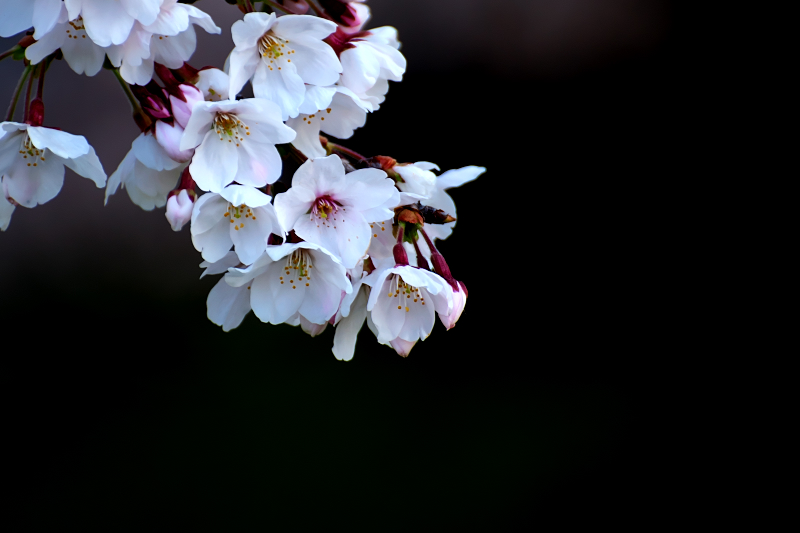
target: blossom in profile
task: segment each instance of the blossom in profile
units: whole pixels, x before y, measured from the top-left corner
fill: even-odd
[[[386,220],[392,216],[398,193],[392,180],[387,177],[385,172],[377,169],[362,169],[346,174],[340,158],[336,154],[331,156],[308,160],[295,172],[290,190],[275,197],[275,209],[282,226],[287,231],[294,230],[298,237],[323,247],[340,258],[346,268],[353,268],[366,253],[372,234],[369,222],[376,220]]]
[[[235,288],[252,282],[250,303],[254,312],[262,322],[277,324],[285,322],[298,313],[312,324],[324,324],[334,316],[339,306],[343,292],[351,293],[352,286],[339,259],[326,250],[312,243],[300,242],[268,247],[266,252],[249,267],[230,269],[224,279]]]
[[[211,290],[207,298],[207,316],[211,322],[222,327],[223,331],[227,332],[239,326],[251,309],[250,304],[250,293],[252,281],[235,287],[228,284],[223,276]],[[230,251],[217,262],[203,261],[199,266],[204,269],[201,279],[207,275],[224,274],[230,268],[238,266],[240,262],[236,254]]]
[[[329,86],[336,83],[342,70],[340,62],[332,48],[322,40],[336,30],[336,25],[330,21],[307,15],[286,15],[279,18],[272,13],[249,13],[232,25],[232,35],[235,45],[230,57],[230,95],[237,95],[247,81],[252,79],[253,92],[256,97],[274,101],[281,110],[283,120],[296,116],[305,96],[305,85]]]
[[[233,245],[240,261],[245,264],[251,264],[263,254],[266,249],[269,236],[274,233],[282,236],[283,232],[277,220],[270,196],[254,188],[238,185],[228,185],[220,194],[210,193],[202,195],[198,200],[191,215],[192,221],[191,229],[192,239],[196,249],[201,252],[204,259],[210,262],[216,262],[226,255]]]
[[[281,159],[275,145],[291,142],[295,137],[295,131],[283,124],[280,110],[276,104],[265,99],[254,98],[235,101],[201,102],[194,106],[180,144],[180,150],[196,149],[190,168],[196,184],[203,190],[220,193],[225,186],[235,182],[253,187],[260,187],[273,183],[280,177],[282,166]]]
[[[383,90],[384,95],[388,89],[388,81],[401,81],[406,69],[407,63],[405,58],[399,50],[400,45],[396,28],[387,26],[373,29],[345,37],[340,56],[342,67],[341,84],[350,89],[357,94],[365,94],[377,86]]]
[[[62,188],[66,166],[81,176],[91,179],[99,187],[105,186],[107,177],[95,152],[84,137],[49,128],[14,122],[3,122],[0,126],[0,178],[2,182],[2,190],[6,203],[29,208],[45,203],[55,197]],[[8,207],[4,207],[2,211],[9,212]]]
[[[64,0],[64,4],[68,12],[68,20],[74,21],[80,18],[90,39],[102,47],[121,44],[127,40],[136,21],[143,25],[154,24],[160,12],[161,4],[166,0]]]
[[[165,215],[174,232],[180,231],[184,225],[190,221],[192,215],[193,205],[193,200],[188,191],[184,189],[169,197],[166,210]]]

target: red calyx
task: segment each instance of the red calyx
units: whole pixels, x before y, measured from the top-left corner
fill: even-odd
[[[350,34],[345,32],[340,28],[338,26],[335,32],[323,40],[332,47],[338,57],[343,51],[356,47],[351,41],[360,40],[371,33],[367,32],[361,32]]]
[[[30,105],[27,123],[32,126],[38,127],[43,124],[44,114],[44,105],[42,100],[40,97],[36,97],[31,103]]]

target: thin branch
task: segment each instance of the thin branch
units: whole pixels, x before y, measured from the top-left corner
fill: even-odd
[[[9,122],[13,120],[15,109],[25,81],[32,70],[32,66],[27,66],[19,80],[16,88],[11,102],[6,115],[5,121]]]
[[[43,94],[45,74],[49,63],[46,59],[41,64],[39,75],[39,81],[37,91],[37,98],[44,100],[43,99]]]
[[[134,95],[128,84],[121,76],[119,69],[113,69],[112,71],[120,84],[128,99],[131,105],[134,112],[141,111],[141,107],[138,101]]]
[[[278,9],[279,10],[285,14],[294,14],[286,8],[269,0],[260,0],[264,3],[270,6],[274,9]]]
[[[29,118],[30,106],[31,98],[33,83],[35,76],[35,71],[36,67],[34,67],[31,72],[30,79],[29,77],[26,93],[23,122],[27,122]]]
[[[19,47],[19,45],[17,45],[12,48],[4,52],[0,53],[0,61],[10,56],[12,56]]]

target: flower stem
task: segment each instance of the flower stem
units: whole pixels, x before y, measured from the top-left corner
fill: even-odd
[[[18,82],[17,86],[15,90],[14,95],[7,112],[5,120],[9,122],[13,120],[13,118],[16,107],[22,88],[27,77],[30,73],[33,67],[31,66],[27,66],[24,71]]]
[[[308,2],[307,2],[311,8],[316,14],[319,17],[323,17],[324,19],[324,16],[321,11],[316,5],[313,0],[308,0]]]
[[[126,81],[122,78],[119,69],[113,69],[112,71],[120,84],[128,99],[131,105],[134,112],[141,111],[141,107],[138,101],[134,95]]]
[[[335,152],[339,152],[352,158],[357,160],[362,163],[366,161],[366,158],[360,154],[343,146],[332,143],[330,142],[331,150]]]
[[[19,45],[17,45],[12,48],[4,52],[0,53],[0,61],[4,60],[6,58],[13,55],[16,50],[18,49]]]
[[[261,0],[263,3],[268,5],[274,9],[277,9],[286,14],[291,14],[293,13],[283,6],[277,4],[269,0]]]
[[[39,73],[39,80],[37,90],[37,98],[44,100],[43,99],[43,94],[45,75],[47,68],[49,65],[49,61],[46,60],[41,63],[41,67]]]
[[[23,122],[27,122],[29,118],[30,105],[31,99],[32,89],[35,76],[35,71],[36,67],[33,67],[28,83],[24,108],[24,115]]]

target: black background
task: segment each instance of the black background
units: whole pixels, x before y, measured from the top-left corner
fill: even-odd
[[[470,287],[467,309],[456,327],[449,332],[440,326],[404,360],[362,330],[354,361],[341,363],[330,353],[333,331],[312,339],[297,328],[266,326],[250,315],[239,329],[226,334],[206,319],[205,298],[217,278],[198,280],[200,259],[187,231],[173,234],[161,211],[144,213],[120,191],[102,208],[102,191],[68,171],[63,191],[54,201],[33,210],[17,209],[8,231],[0,236],[0,318],[5,406],[8,481],[27,522],[111,527],[138,522],[178,528],[198,519],[227,528],[345,524],[367,529],[481,525],[532,529],[543,524],[636,523],[657,484],[658,453],[640,431],[648,410],[640,393],[656,379],[667,341],[653,323],[660,319],[655,300],[664,283],[652,242],[651,211],[668,192],[680,145],[671,128],[680,112],[680,19],[670,3],[614,1],[601,8],[579,2],[511,2],[492,9],[479,2],[440,2],[426,13],[426,2],[373,2],[374,24],[398,26],[409,66],[404,82],[392,84],[385,104],[346,145],[366,155],[390,155],[401,161],[433,160],[446,170],[475,163],[489,169],[476,181],[451,192],[460,211],[456,231],[440,247],[456,276]],[[105,70],[95,78],[77,77],[61,62],[48,75],[46,124],[88,137],[111,175],[136,134],[124,97]],[[229,27],[238,12],[223,2],[207,0],[195,4],[213,15],[224,36],[201,36],[195,65],[221,64],[230,49]],[[2,62],[2,98],[9,97],[21,67]]]

